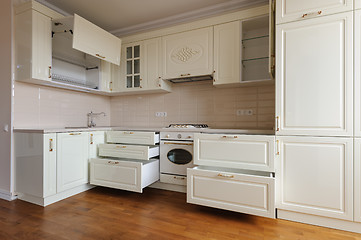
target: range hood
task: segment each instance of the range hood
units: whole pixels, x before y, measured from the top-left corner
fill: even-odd
[[[191,76],[180,77],[178,78],[164,79],[166,80],[173,83],[180,83],[191,82],[202,81],[206,81],[213,80],[213,75],[211,74],[209,75]]]

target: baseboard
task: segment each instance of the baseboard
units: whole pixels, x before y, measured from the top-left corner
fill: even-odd
[[[13,196],[11,193],[11,192],[0,189],[0,199],[5,199],[3,200],[11,201],[17,199],[17,196]]]
[[[158,181],[159,182],[152,183],[154,184],[149,185],[149,187],[159,189],[172,191],[186,193],[186,186],[172,184],[166,183],[162,183]]]
[[[292,221],[308,224],[324,227],[353,232],[357,233],[361,233],[361,223],[343,220],[332,218],[324,217],[313,215],[301,213],[294,212],[285,210],[277,209],[277,218]]]

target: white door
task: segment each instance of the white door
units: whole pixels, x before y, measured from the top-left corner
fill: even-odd
[[[61,133],[57,134],[57,188],[58,192],[60,192],[79,186],[88,182],[88,133],[84,132],[74,132],[70,133]]]
[[[174,34],[162,37],[163,57],[163,78],[167,79],[194,76],[213,74],[213,26],[201,29],[189,31],[177,34]]]
[[[240,46],[241,26],[240,21],[236,21],[227,23],[214,26],[214,85],[218,85],[236,83],[240,83],[241,79],[240,78]]]
[[[277,135],[351,136],[352,136],[353,82],[353,34],[352,13],[350,12],[302,21],[278,25],[276,32],[277,45],[276,49],[277,53],[276,64],[277,68],[276,75],[276,97]]]
[[[355,21],[355,38],[354,53],[355,65],[354,63],[355,69],[355,89],[354,94],[355,94],[354,98],[355,110],[354,114],[355,128],[354,135],[358,137],[361,137],[361,10],[357,10],[354,15]]]
[[[151,39],[143,41],[142,48],[143,53],[143,57],[141,60],[141,65],[143,66],[144,72],[142,72],[143,77],[143,81],[146,81],[147,85],[146,88],[150,90],[151,89],[158,89],[160,88],[162,72],[162,62],[161,55],[162,57],[161,46],[161,38],[154,38],[156,39]]]
[[[361,138],[356,138],[354,141],[354,168],[355,168],[354,172],[355,176],[354,181],[354,207],[355,205],[354,214],[354,221],[359,222],[361,222]]]
[[[50,134],[44,134],[43,141],[43,197],[45,197],[53,195],[57,193],[57,177],[56,179],[57,173],[57,162],[56,135],[57,134],[54,133]]]
[[[74,19],[73,48],[91,55],[99,58],[105,61],[118,65],[120,65],[120,58],[121,40],[117,37],[104,30],[81,17],[75,14],[74,15]]]
[[[317,17],[335,13],[349,11],[353,9],[353,0],[301,0],[277,0],[276,3],[276,22],[277,24],[294,21],[306,19],[314,17]]]
[[[353,146],[353,142],[352,138],[320,137],[282,137],[277,138],[279,142],[279,159],[277,160],[276,173],[277,194],[276,207],[281,209],[327,217],[349,220],[353,220]]]
[[[89,142],[88,140],[89,146],[89,159],[98,157],[98,145],[100,144],[104,144],[105,142],[105,132],[103,131],[96,131],[94,132],[89,132]]]

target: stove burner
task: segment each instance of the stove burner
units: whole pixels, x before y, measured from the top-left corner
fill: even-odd
[[[206,124],[171,124],[167,127],[170,128],[208,128],[208,125]]]

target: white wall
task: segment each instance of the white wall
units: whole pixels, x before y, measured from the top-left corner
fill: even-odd
[[[11,171],[12,173],[11,160],[11,152],[12,126],[11,122],[12,114],[12,79],[11,81],[12,70],[12,0],[2,0],[0,10],[0,27],[1,31],[0,38],[0,50],[1,54],[0,61],[0,129],[0,197],[5,198],[10,198],[10,194],[12,191]],[[9,125],[9,132],[4,131],[4,125]]]

